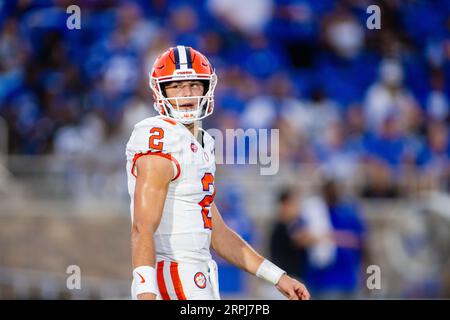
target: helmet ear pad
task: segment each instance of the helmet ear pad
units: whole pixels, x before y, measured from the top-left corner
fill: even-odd
[[[166,82],[168,83],[163,83],[160,85],[161,91],[162,96],[166,98],[167,98],[166,90],[165,89],[167,85],[171,83],[172,82]]]
[[[204,88],[203,95],[204,95],[209,91],[210,81],[208,80],[198,80],[203,83]]]

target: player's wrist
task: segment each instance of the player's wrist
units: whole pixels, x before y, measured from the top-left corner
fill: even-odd
[[[277,285],[279,281],[284,274],[286,274],[286,271],[285,271],[266,259],[264,259],[264,260],[260,265],[256,273],[256,276],[260,278],[265,280],[274,285]]]
[[[138,266],[133,271],[132,292],[132,299],[137,301],[137,296],[141,294],[148,293],[154,294],[156,295],[158,291],[156,279],[156,271],[154,267],[148,266]]]

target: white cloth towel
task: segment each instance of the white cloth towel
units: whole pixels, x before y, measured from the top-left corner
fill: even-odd
[[[306,227],[314,236],[323,236],[332,231],[332,227],[327,207],[323,199],[317,196],[313,196],[304,200],[301,209],[301,213],[306,223]],[[334,261],[336,253],[336,244],[330,239],[324,239],[324,240],[314,245],[307,250],[310,263],[317,268],[324,268],[331,264]]]

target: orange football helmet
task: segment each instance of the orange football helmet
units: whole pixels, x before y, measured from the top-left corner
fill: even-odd
[[[212,114],[214,107],[214,92],[217,81],[217,77],[211,65],[205,56],[193,48],[180,45],[175,47],[170,48],[157,58],[150,74],[150,86],[153,91],[155,100],[154,107],[160,114],[171,118],[182,123],[190,123],[194,121],[202,119]],[[175,81],[184,81],[186,80],[201,80],[205,85],[204,94],[201,96],[169,98],[173,101],[176,101],[176,105],[170,103],[163,89],[162,84]],[[178,100],[187,98],[192,99],[197,99],[197,108],[190,110],[180,110]]]

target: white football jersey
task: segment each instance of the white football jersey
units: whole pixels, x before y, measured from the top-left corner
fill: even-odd
[[[160,224],[154,235],[157,260],[169,260],[181,262],[204,262],[211,259],[210,248],[212,226],[210,209],[215,193],[214,179],[215,171],[214,140],[205,130],[200,129],[203,133],[203,147],[184,125],[164,116],[156,116],[144,120],[136,124],[126,147],[128,184],[128,189],[131,199],[131,219],[133,219],[134,205],[134,195],[136,180],[138,173],[134,162],[141,156],[161,156],[171,160],[174,167],[174,176],[169,187]]]

